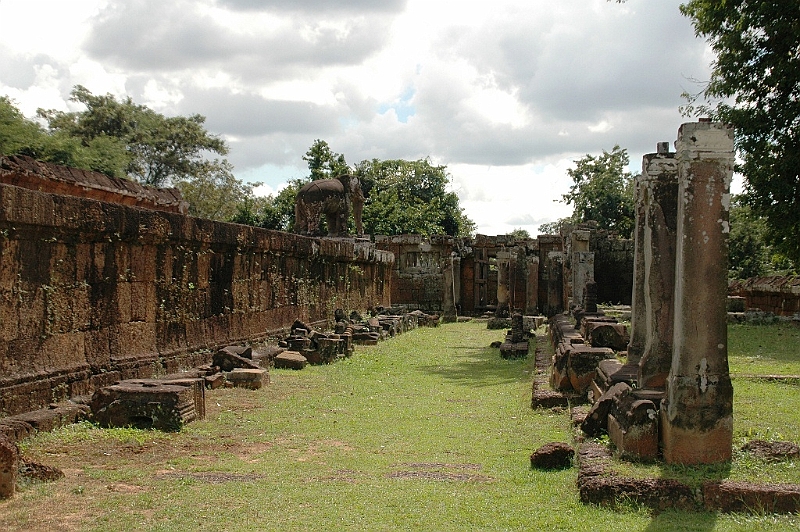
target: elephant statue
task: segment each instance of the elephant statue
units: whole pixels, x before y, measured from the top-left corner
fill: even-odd
[[[295,233],[316,236],[322,234],[319,227],[322,214],[326,216],[328,236],[348,236],[348,222],[351,206],[353,213],[358,236],[363,236],[362,217],[363,207],[365,199],[358,178],[352,175],[346,174],[336,178],[316,180],[305,185],[297,192],[295,207]]]

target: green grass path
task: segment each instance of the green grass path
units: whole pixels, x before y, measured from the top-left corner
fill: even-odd
[[[488,331],[484,324],[475,322],[415,330],[372,347],[358,347],[352,357],[332,365],[309,367],[302,371],[273,370],[270,388],[258,391],[231,389],[209,391],[207,420],[190,424],[177,435],[121,429],[103,431],[85,423],[37,437],[24,447],[27,456],[64,469],[68,478],[55,483],[30,487],[11,501],[0,504],[0,529],[9,530],[466,530],[794,530],[800,521],[787,517],[665,513],[657,516],[638,509],[610,510],[579,503],[575,469],[553,472],[531,471],[528,458],[533,450],[550,441],[573,441],[568,414],[530,409],[533,360],[505,361],[488,344],[502,338],[503,331]]]

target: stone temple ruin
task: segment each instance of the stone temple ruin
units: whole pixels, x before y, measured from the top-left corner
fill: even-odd
[[[733,164],[732,131],[722,125],[702,121],[681,126],[674,154],[665,142],[644,158],[642,175],[636,180],[636,228],[633,240],[601,231],[591,224],[567,228],[562,234],[525,238],[478,235],[470,238],[374,235],[371,239],[293,234],[187,217],[187,206],[176,190],[148,188],[19,156],[0,157],[0,496],[8,496],[18,456],[12,443],[32,433],[91,417],[103,426],[129,426],[173,430],[205,415],[205,390],[225,385],[257,389],[269,385],[269,369],[329,363],[352,354],[356,345],[369,345],[419,326],[433,326],[465,316],[486,316],[495,327],[509,330],[499,349],[504,358],[526,357],[533,334],[547,317],[555,355],[539,360],[532,402],[534,407],[572,406],[592,397],[591,410],[572,409],[577,421],[589,436],[607,432],[621,454],[685,465],[731,460],[732,388],[727,366],[725,259],[729,186]],[[631,329],[597,309],[598,301],[631,305]],[[741,298],[769,298],[767,282],[741,288]],[[578,460],[591,465],[603,452],[580,450]],[[597,479],[581,476],[581,494],[591,492]],[[342,309],[370,309],[367,318]]]
[[[642,174],[636,179],[636,216],[634,277],[630,339],[622,325],[596,312],[589,301],[575,300],[584,304],[576,313],[577,327],[565,315],[551,320],[551,333],[556,351],[549,381],[555,389],[578,394],[588,393],[594,404],[582,422],[583,431],[592,436],[607,431],[620,453],[650,460],[662,456],[667,463],[696,464],[730,461],[732,454],[732,389],[727,360],[727,275],[726,271],[729,189],[733,168],[733,137],[731,129],[719,124],[703,121],[681,126],[674,154],[668,151],[668,143],[659,143],[657,152],[644,157]],[[575,276],[575,294],[593,292],[591,275]],[[614,353],[625,351],[626,363],[620,362]],[[585,258],[576,264],[589,263]]]

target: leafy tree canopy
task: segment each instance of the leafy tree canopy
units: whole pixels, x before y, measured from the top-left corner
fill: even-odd
[[[88,89],[79,85],[72,90],[71,100],[84,104],[87,110],[78,112],[64,112],[53,110],[38,110],[39,116],[46,120],[52,132],[60,132],[81,140],[85,147],[100,140],[121,143],[127,156],[125,174],[147,185],[164,186],[195,178],[213,172],[224,174],[229,171],[229,166],[225,160],[207,160],[206,154],[226,155],[229,149],[223,140],[207,132],[204,126],[205,118],[200,115],[167,117],[141,105],[136,104],[128,97],[119,102],[112,94],[100,96],[93,95]]]
[[[747,204],[743,195],[733,196],[730,213],[729,258],[729,279],[746,279],[751,277],[791,273],[793,269],[792,261],[773,246],[767,242],[766,236],[768,230],[766,220],[756,215],[751,206]]]
[[[517,239],[527,239],[531,238],[530,234],[527,230],[520,228],[516,228],[509,233],[508,232],[508,236],[511,236]]]
[[[397,160],[365,160],[351,168],[347,163],[344,155],[334,152],[324,140],[316,139],[303,158],[308,164],[309,174],[307,178],[290,181],[289,185],[277,194],[268,197],[264,203],[257,206],[258,212],[254,217],[244,212],[243,218],[257,219],[257,225],[272,229],[291,230],[294,223],[294,202],[298,189],[311,180],[335,177],[347,173],[352,173],[359,178],[366,198],[362,218],[365,232],[373,234],[422,234],[470,235],[474,230],[474,223],[463,213],[456,193],[446,191],[450,179],[445,166],[433,166],[427,158],[415,161]]]
[[[375,159],[358,163],[355,172],[362,183],[362,188],[367,196],[364,208],[363,221],[366,233],[391,235],[408,234],[466,236],[474,231],[475,225],[463,212],[456,193],[446,191],[450,178],[445,166],[433,166],[427,158],[415,161]]]
[[[580,223],[592,220],[597,222],[599,228],[617,232],[620,236],[627,237],[632,233],[635,222],[635,214],[633,194],[633,176],[626,168],[630,160],[626,150],[615,145],[611,152],[605,151],[599,156],[587,155],[575,162],[576,167],[567,171],[573,182],[567,194],[562,195],[562,200],[573,207],[573,213],[569,219],[556,222],[545,229],[556,229],[565,223]]]
[[[211,219],[229,221],[239,212],[240,204],[252,200],[252,186],[244,183],[234,177],[230,163],[224,158],[208,159],[207,154],[225,155],[229,151],[224,141],[208,133],[203,126],[205,119],[201,115],[166,117],[134,102],[129,98],[119,101],[113,95],[95,96],[83,86],[76,86],[70,99],[85,105],[87,110],[69,113],[52,110],[38,110],[38,116],[48,124],[47,130],[34,121],[26,119],[7,97],[0,97],[0,154],[24,154],[44,161],[101,172],[112,177],[133,178],[147,185],[160,186],[176,185],[190,205],[190,214]]]
[[[742,164],[737,168],[746,178],[744,201],[766,221],[765,239],[796,264],[800,264],[800,3],[791,1],[693,0],[681,5],[681,12],[690,18],[698,36],[706,38],[716,55],[712,68],[711,79],[699,95],[686,95],[689,103],[684,109],[685,114],[710,117],[734,126],[736,145]]]

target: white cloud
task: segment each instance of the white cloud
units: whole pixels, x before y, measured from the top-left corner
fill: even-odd
[[[166,114],[204,114],[209,130],[228,139],[238,178],[264,182],[266,192],[308,172],[301,157],[316,139],[324,139],[352,164],[368,158],[430,158],[448,167],[467,213],[485,234],[502,233],[521,227],[534,233],[541,220],[552,221],[569,213],[568,207],[555,201],[570,187],[566,169],[587,152],[596,154],[617,144],[628,149],[634,170],[660,140],[672,141],[682,120],[678,113],[681,92],[697,90],[688,79],[707,79],[710,49],[694,37],[690,23],[677,9],[682,0],[629,0],[623,4],[601,0],[464,0],[456,3],[448,0],[293,0],[128,0],[120,3],[107,0],[0,0],[0,20],[8,21],[0,35],[0,94],[10,95],[30,117],[37,107],[69,109],[68,95],[74,84],[83,84],[93,92],[127,95]]]

